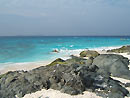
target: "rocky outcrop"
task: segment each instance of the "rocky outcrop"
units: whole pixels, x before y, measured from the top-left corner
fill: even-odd
[[[80,54],[80,57],[93,57],[94,58],[98,56],[100,54],[96,51],[88,50],[84,51],[83,50]]]
[[[120,77],[128,79],[130,79],[130,73],[128,65],[129,65],[129,61],[128,58],[126,58],[120,55],[112,54],[102,54],[100,55],[94,59],[92,64],[95,65],[96,65],[100,68],[106,71],[111,73],[112,75],[113,76]]]
[[[102,54],[101,57],[100,56],[96,58],[95,59],[90,58],[92,61],[88,61],[90,62],[87,64],[87,60],[82,58],[74,57],[73,55],[72,59],[69,59],[65,61],[61,59],[58,59],[53,62],[49,65],[48,66],[44,66],[34,69],[30,71],[19,71],[9,72],[0,76],[0,98],[15,98],[16,94],[18,97],[22,97],[26,94],[38,91],[42,89],[47,89],[51,88],[56,90],[60,90],[61,92],[73,95],[81,94],[85,91],[88,90],[94,92],[98,95],[107,98],[105,97],[112,98],[122,98],[128,94],[129,92],[122,86],[121,86],[119,82],[114,80],[111,77],[110,79],[110,74],[109,72],[102,69],[99,65],[99,63],[95,64],[94,64],[99,58],[102,58]],[[121,59],[118,60],[124,59],[124,63],[122,60],[123,63],[127,64],[126,59],[121,57],[117,57]],[[95,61],[94,62],[92,65],[93,60]],[[85,62],[83,63],[78,63],[80,62]],[[103,56],[103,57],[107,58],[104,56]],[[100,88],[100,92],[99,90]]]
[[[72,58],[67,60],[63,60],[59,58],[57,59],[47,66],[37,68],[28,72],[21,71],[9,72],[0,76],[0,94],[1,98],[14,98],[15,95],[22,97],[26,94],[30,93],[35,92],[44,88],[44,89],[48,89],[50,88],[55,89],[68,94],[75,95],[83,93],[83,91],[87,90],[95,92],[98,95],[107,97],[111,98],[111,96],[119,97],[121,98],[127,95],[128,91],[120,85],[120,83],[110,78],[110,73],[114,76],[121,77],[129,79],[130,76],[128,68],[129,60],[126,58],[122,56],[113,54],[102,54],[94,58],[90,56],[89,59],[80,58],[80,57],[71,56]],[[128,83],[124,85],[128,88],[129,84],[130,83]],[[98,91],[98,89],[100,89],[103,91]]]
[[[54,49],[53,51],[52,49],[52,52],[59,53],[59,50],[58,49]]]
[[[113,49],[106,51],[109,52],[122,53],[130,53],[130,46],[122,46],[121,48]]]

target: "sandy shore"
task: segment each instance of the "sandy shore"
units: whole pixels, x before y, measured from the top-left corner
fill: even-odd
[[[9,63],[5,64],[8,66],[3,65],[3,64],[1,65],[6,67],[3,68],[0,68],[0,74],[7,73],[5,72],[12,71],[23,70],[28,71],[41,66],[45,66],[52,62],[54,60],[50,60],[46,61],[34,62],[20,63]],[[80,49],[76,50],[73,50],[61,51],[61,53],[64,52],[68,52],[67,55],[63,55],[65,56],[60,58],[64,59],[68,59],[69,57],[67,56],[72,55],[79,56],[80,52],[84,50],[87,50],[85,49]],[[99,52],[101,54],[109,54],[105,51],[111,49],[120,48],[120,46],[116,47],[105,47],[92,49],[89,50],[94,50]],[[130,58],[130,54],[129,56],[125,54],[120,54],[126,57]]]
[[[21,70],[28,71],[41,66],[45,66],[49,64],[51,61],[52,63],[52,60],[48,61],[50,60],[46,61],[37,62],[23,63],[14,63],[16,64],[12,63],[8,64],[9,65],[5,67],[0,69],[0,74],[7,73],[5,72],[12,71],[16,71]]]
[[[64,93],[62,93],[59,91],[53,90],[51,89],[47,90],[43,89],[43,90],[35,92],[35,93],[25,95],[23,98],[102,98],[96,95],[96,94],[91,92],[85,91],[83,95],[72,96]],[[42,66],[44,66],[52,62],[52,60],[48,61],[44,61],[36,63],[31,63],[25,64],[27,63],[23,64],[25,63],[19,64],[19,62],[17,66],[17,64],[12,66],[5,67],[4,69],[0,69],[0,73],[4,73],[9,71],[24,70],[28,71],[29,70]],[[123,78],[111,77],[113,78],[120,81],[124,83],[130,83],[130,80],[122,79]],[[105,51],[107,50],[95,49],[93,49],[99,52],[101,54],[107,54],[105,53],[109,54]],[[130,55],[127,55],[127,53],[117,53],[120,55],[124,55],[122,56],[129,58],[130,60]],[[129,90],[130,92],[130,88],[126,88]],[[75,55],[78,56],[78,54]],[[129,97],[124,97],[127,98]]]
[[[43,88],[43,90],[35,92],[35,93],[25,95],[23,98],[102,98],[98,96],[96,96],[96,94],[91,92],[85,91],[83,95],[79,94],[81,95],[73,96],[63,93],[59,92],[61,91],[52,90],[54,89],[44,90]]]

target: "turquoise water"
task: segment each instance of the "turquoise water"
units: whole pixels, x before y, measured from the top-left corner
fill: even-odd
[[[65,51],[63,50],[72,50],[90,48],[106,47],[110,47],[117,46],[126,45],[130,44],[130,37],[85,37],[81,36],[83,37],[76,36],[64,37],[56,36],[58,37],[33,37],[29,36],[31,37],[0,37],[0,63],[6,63],[11,62],[15,63],[24,62],[31,62],[38,61],[47,60],[58,57],[63,56]],[[60,53],[52,53],[51,51],[55,49],[59,49],[61,51],[62,49],[62,52]]]

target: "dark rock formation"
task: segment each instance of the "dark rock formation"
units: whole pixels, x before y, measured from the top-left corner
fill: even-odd
[[[126,58],[120,55],[112,54],[102,54],[100,55],[93,60],[93,65],[97,65],[99,68],[111,73],[112,75],[113,76],[120,77],[128,79],[130,79],[130,72],[128,67],[129,63],[129,62],[128,58]]]
[[[78,57],[71,55],[71,59],[67,59],[66,61],[67,65],[75,64],[86,65],[87,59],[81,58],[83,57]]]
[[[84,51],[83,50],[80,54],[80,57],[93,57],[94,58],[98,56],[100,54],[96,51],[88,50]]]
[[[87,60],[82,58],[74,57],[73,55],[72,59],[69,59],[65,61],[61,59],[58,59],[54,61],[49,65],[40,67],[32,70],[30,71],[19,71],[9,72],[0,76],[0,98],[15,98],[15,95],[19,96],[17,97],[22,97],[26,94],[38,91],[42,89],[47,89],[51,88],[56,90],[60,90],[61,92],[73,95],[81,94],[85,91],[88,90],[94,92],[98,95],[107,98],[105,97],[112,98],[122,98],[128,94],[129,93],[125,88],[120,85],[120,82],[116,81],[111,78],[110,79],[110,74],[109,72],[104,70],[101,68],[100,67],[98,62],[96,67],[96,64],[90,65],[92,64],[93,60],[91,57],[92,61],[88,61],[90,62],[87,66]],[[122,57],[116,57],[112,56],[113,60],[116,58],[118,58],[122,63],[127,65],[127,59],[126,59]],[[102,58],[102,54],[101,57],[100,56],[94,59],[94,61],[95,63],[98,59],[98,58]],[[99,59],[100,62],[104,59],[101,60]],[[115,96],[116,97],[111,97],[111,96]],[[108,57],[107,57],[107,58],[111,59]],[[99,90],[100,88],[100,92]]]
[[[106,51],[109,52],[122,53],[130,53],[130,46],[122,46],[121,48],[113,49]]]
[[[51,52],[59,53],[59,50],[57,49],[55,49]]]
[[[130,83],[126,83],[125,86],[126,87],[130,87]]]

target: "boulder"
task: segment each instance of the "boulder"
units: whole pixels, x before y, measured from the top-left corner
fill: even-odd
[[[110,72],[113,76],[120,77],[128,79],[130,79],[130,73],[128,65],[129,65],[129,61],[128,58],[126,58],[120,55],[112,54],[102,54],[100,55],[94,59],[92,64],[95,65],[96,65],[101,69],[105,70],[106,72]]]
[[[99,55],[100,55],[97,51],[87,50],[86,51],[82,51],[80,54],[80,57],[93,57],[94,58],[98,56]]]

